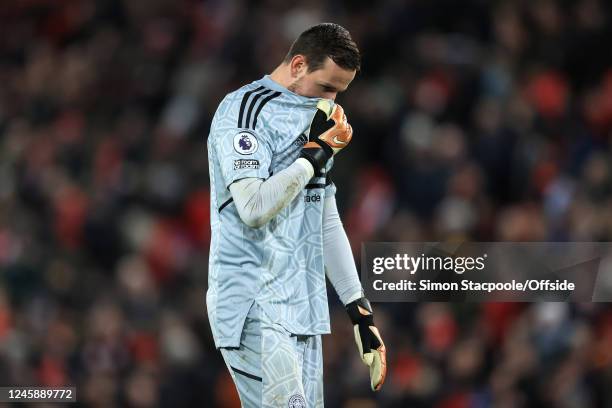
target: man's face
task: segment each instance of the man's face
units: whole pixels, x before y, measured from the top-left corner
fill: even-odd
[[[334,100],[339,92],[345,91],[355,76],[356,70],[347,70],[338,66],[331,58],[327,57],[322,67],[312,72],[308,72],[308,67],[305,60],[301,55],[297,55],[292,59],[291,63],[292,77],[295,79],[288,89],[295,93],[303,96],[324,98]]]

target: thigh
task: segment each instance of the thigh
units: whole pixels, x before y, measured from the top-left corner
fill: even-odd
[[[303,385],[306,399],[309,408],[321,408],[324,406],[323,379],[323,366],[322,339],[320,335],[314,336],[306,336],[303,342],[303,363],[302,367]]]
[[[240,348],[222,348],[221,352],[235,384],[243,407],[248,408],[260,407],[271,408],[318,408],[323,406],[321,336],[295,336],[288,332],[280,325],[271,321],[255,303],[247,317],[242,333]]]
[[[222,348],[221,352],[238,392],[241,402],[243,408],[259,408],[262,404],[262,391],[261,348],[261,332],[259,311],[256,305],[253,305],[247,316],[241,337],[240,347],[236,348]]]
[[[311,407],[306,402],[302,380],[302,373],[301,354],[298,348],[297,339],[276,323],[268,323],[262,322],[262,366],[263,388],[263,407],[270,408],[302,408]]]

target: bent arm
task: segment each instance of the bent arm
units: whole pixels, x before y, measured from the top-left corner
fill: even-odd
[[[300,158],[290,166],[278,173],[265,180],[257,178],[245,178],[232,183],[229,188],[242,221],[250,227],[258,228],[264,225],[275,216],[288,204],[292,201],[314,175],[314,169],[306,159]]]

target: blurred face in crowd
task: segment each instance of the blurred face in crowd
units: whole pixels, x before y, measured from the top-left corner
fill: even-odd
[[[290,91],[303,96],[324,98],[334,100],[338,93],[345,91],[356,75],[356,70],[344,69],[336,64],[331,58],[327,57],[320,68],[310,71],[305,57],[301,55],[295,55],[290,62],[291,77],[293,81],[288,87]]]

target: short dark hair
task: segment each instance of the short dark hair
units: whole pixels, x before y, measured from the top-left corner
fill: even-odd
[[[301,33],[292,45],[284,60],[285,63],[290,62],[293,57],[299,54],[304,56],[308,65],[308,72],[316,71],[322,67],[327,57],[331,58],[337,65],[344,69],[360,71],[360,53],[348,30],[338,24],[332,23],[322,23],[312,27]]]

